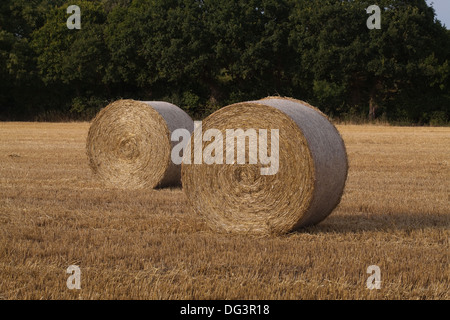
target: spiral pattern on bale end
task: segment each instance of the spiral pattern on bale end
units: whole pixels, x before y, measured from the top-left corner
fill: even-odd
[[[171,150],[174,145],[171,141],[171,134],[175,129],[182,128],[193,132],[193,121],[183,110],[176,106],[167,102],[153,101],[118,100],[110,104],[99,112],[91,123],[86,144],[86,149],[90,167],[95,175],[108,186],[127,189],[134,189],[176,186],[181,184],[180,175],[181,166],[173,164],[171,160]]]
[[[347,176],[348,164],[345,145],[338,131],[323,113],[303,101],[278,97],[271,97],[261,100],[234,104],[217,111],[203,121],[202,132],[196,130],[191,138],[191,164],[188,164],[186,153],[182,166],[182,182],[184,191],[193,210],[204,218],[214,230],[229,232],[256,234],[284,234],[306,226],[317,224],[328,216],[340,202]],[[244,133],[248,129],[266,129],[268,133],[273,129],[279,129],[279,169],[275,175],[262,175],[260,169],[267,165],[250,164],[249,151],[251,142],[249,138],[245,144],[246,152],[246,164],[193,164],[194,140],[211,128],[218,129],[225,138],[226,129],[243,129]],[[230,141],[223,140],[224,153]],[[203,151],[212,141],[202,143]],[[268,139],[268,149],[270,154],[272,140]],[[236,154],[238,144],[234,144]]]

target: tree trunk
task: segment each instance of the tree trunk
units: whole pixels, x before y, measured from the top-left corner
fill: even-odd
[[[209,89],[210,93],[209,102],[211,105],[217,105],[221,95],[221,93],[217,85],[212,81],[210,81],[209,84]]]
[[[376,89],[374,86],[371,90],[370,94],[369,107],[369,121],[371,121],[375,120],[376,114],[376,112],[379,107],[376,101]]]

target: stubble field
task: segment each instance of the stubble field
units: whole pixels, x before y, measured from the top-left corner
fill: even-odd
[[[282,237],[262,237],[220,234],[210,231],[205,223],[189,210],[185,196],[180,188],[136,191],[104,188],[91,174],[84,151],[89,123],[0,123],[0,298],[5,299],[353,299],[450,299],[449,229],[450,225],[450,128],[367,126],[337,126],[346,143],[349,159],[349,174],[341,205],[324,221],[318,225]],[[70,265],[78,265],[81,271],[81,290],[69,290],[66,284],[69,275],[65,272]],[[381,290],[367,289],[367,268],[372,265],[379,266],[381,273]]]

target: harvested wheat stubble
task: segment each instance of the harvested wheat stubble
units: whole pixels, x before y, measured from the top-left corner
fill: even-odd
[[[328,216],[340,202],[347,178],[348,164],[345,145],[338,131],[325,115],[315,108],[302,101],[278,97],[270,97],[263,100],[239,103],[218,110],[203,121],[203,132],[211,128],[220,129],[224,138],[224,154],[226,149],[225,129],[268,129],[279,129],[279,171],[274,175],[261,175],[260,168],[268,165],[250,164],[248,155],[250,139],[246,142],[246,164],[187,164],[183,160],[182,169],[182,182],[184,191],[193,210],[204,218],[214,230],[219,231],[255,234],[284,234],[306,226],[317,224]],[[193,145],[196,131],[189,142]],[[203,142],[203,149],[211,142]],[[269,147],[272,142],[268,139]]]
[[[147,102],[131,100],[119,100],[110,104],[99,112],[92,122],[88,134],[86,148],[90,166],[97,177],[110,186],[129,189],[149,188],[175,186],[180,184],[180,165],[175,165],[171,160],[171,151],[175,143],[171,142],[171,133],[178,128],[183,128],[192,132],[194,127],[192,119],[180,108],[170,103],[155,101]]]

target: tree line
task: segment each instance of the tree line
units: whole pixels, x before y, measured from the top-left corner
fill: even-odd
[[[262,98],[271,95],[289,96],[308,101],[335,119],[348,120],[362,119],[421,124],[446,124],[450,118],[450,32],[436,19],[434,10],[423,0],[214,0],[99,0],[95,1],[33,0],[3,0],[0,4],[0,120],[52,120],[89,119],[111,101],[122,98],[169,101],[181,107],[196,118],[201,118],[223,106],[236,102]],[[381,8],[381,29],[368,30],[366,8],[375,3]],[[66,11],[70,5],[78,5],[81,11],[81,30],[69,30],[66,23],[70,15]]]

